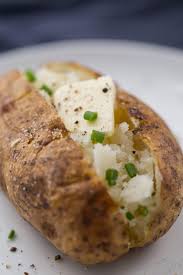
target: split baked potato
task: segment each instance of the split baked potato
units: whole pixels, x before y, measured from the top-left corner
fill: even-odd
[[[183,156],[180,148],[175,138],[161,118],[145,104],[116,85],[110,77],[101,75],[83,66],[73,63],[46,64],[34,74],[30,71],[26,72],[13,71],[0,77],[0,183],[3,189],[22,217],[30,223],[37,229],[54,245],[64,253],[84,264],[92,264],[112,261],[135,247],[142,247],[154,241],[165,234],[180,213],[183,203]]]

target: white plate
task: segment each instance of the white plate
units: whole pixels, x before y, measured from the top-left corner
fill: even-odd
[[[125,88],[129,90],[154,108],[166,121],[178,137],[179,141],[183,144],[183,129],[182,125],[183,115],[183,54],[180,50],[169,49],[165,47],[152,46],[140,43],[134,43],[123,41],[111,41],[107,40],[99,41],[81,40],[47,44],[40,46],[32,47],[14,51],[0,55],[0,71],[3,72],[12,68],[33,67],[48,61],[59,60],[74,60],[92,67],[98,70],[111,75],[115,79]],[[87,269],[79,264],[73,262],[65,257],[62,262],[54,262],[54,256],[60,253],[35,230],[18,215],[12,206],[1,191],[0,196],[0,274],[5,275],[19,275],[25,273],[43,275],[104,275],[183,275],[183,216],[181,216],[167,234],[151,246],[141,249],[134,250],[127,255],[115,262],[110,264],[103,264],[93,267]],[[14,242],[7,241],[7,236],[12,227],[16,230],[18,237]],[[9,252],[10,246],[16,246],[19,250],[15,253]],[[31,264],[35,264],[36,270],[30,267]],[[6,264],[11,265],[10,269],[6,269]],[[23,265],[18,267],[18,262]]]

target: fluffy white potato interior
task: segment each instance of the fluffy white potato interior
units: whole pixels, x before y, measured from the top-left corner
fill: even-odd
[[[126,203],[130,204],[131,203],[140,203],[145,199],[149,198],[152,196],[153,188],[153,179],[148,175],[138,175],[133,178],[129,180],[128,185],[122,190],[121,195],[121,196],[125,202]]]
[[[112,168],[118,170],[118,178],[115,185],[111,187],[106,183],[106,185],[110,194],[114,200],[123,205],[138,203],[143,203],[147,198],[151,198],[154,189],[153,176],[153,159],[148,150],[138,151],[134,149],[133,138],[132,132],[130,131],[127,123],[123,122],[116,127],[113,135],[111,144],[99,144],[93,145],[92,156],[94,165],[98,174],[105,180],[105,173],[107,169]],[[137,169],[138,173],[134,178],[130,178],[125,169],[125,163],[133,163]],[[116,140],[114,145],[113,140]]]
[[[112,150],[111,146],[109,145],[95,144],[93,150],[94,165],[97,172],[102,178],[105,178],[105,173],[107,169],[112,168],[118,169],[117,158],[117,154],[116,150]]]

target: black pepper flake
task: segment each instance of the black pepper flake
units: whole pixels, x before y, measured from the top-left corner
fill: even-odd
[[[82,136],[85,136],[87,133],[87,131],[84,131],[82,134]]]
[[[74,111],[75,112],[77,112],[83,109],[80,105],[79,107],[75,108]]]
[[[35,265],[33,264],[30,265],[31,268],[35,269]]]
[[[103,91],[105,93],[109,92],[108,91],[108,88],[103,88],[102,92]]]
[[[11,247],[10,250],[12,252],[16,252],[17,250],[17,248],[15,247]]]
[[[22,266],[22,264],[20,263],[18,263],[18,266]]]
[[[131,152],[134,154],[137,152],[134,150]]]
[[[79,122],[80,121],[75,121],[75,124],[78,124]]]
[[[61,260],[61,258],[62,260],[61,255],[56,255],[55,257],[55,261]]]

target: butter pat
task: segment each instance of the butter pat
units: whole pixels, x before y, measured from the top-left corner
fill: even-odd
[[[54,97],[54,103],[59,115],[62,119],[67,129],[72,133],[81,133],[84,135],[91,135],[92,130],[95,130],[104,132],[109,136],[113,134],[114,130],[114,108],[116,92],[116,89],[112,79],[108,76],[104,76],[97,79],[75,82],[71,84],[62,86],[55,92]],[[96,121],[90,122],[84,119],[84,113],[87,111],[97,112],[98,114]]]

